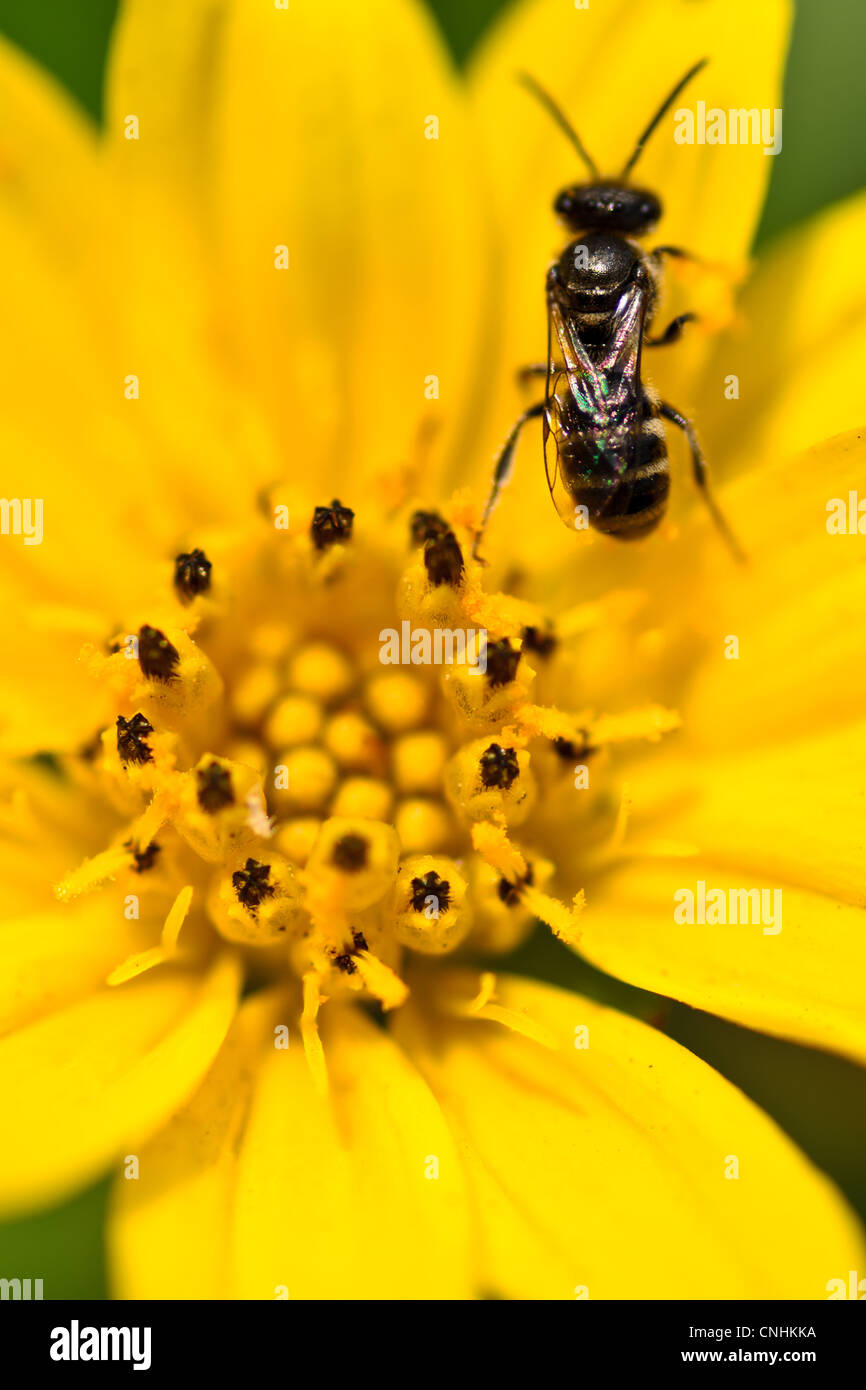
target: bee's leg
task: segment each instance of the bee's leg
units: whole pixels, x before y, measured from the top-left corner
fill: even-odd
[[[483,536],[486,525],[502,490],[508,481],[512,470],[515,450],[521,430],[528,421],[543,415],[546,402],[542,401],[526,409],[520,416],[510,432],[496,461],[490,492],[484,510],[480,526],[473,545],[472,555],[474,559],[479,560],[478,547]]]
[[[653,249],[649,254],[651,258],[660,261],[663,257],[668,256],[672,258],[689,260],[699,264],[703,263],[700,257],[680,247],[669,245],[663,245]]]
[[[688,312],[680,315],[672,320],[662,334],[657,337],[644,336],[644,345],[649,347],[666,346],[676,342],[681,338],[684,325],[698,320],[699,316],[694,313]]]
[[[677,410],[665,402],[661,402],[659,408],[660,415],[683,431],[686,436],[691,453],[694,479],[715,522],[735,557],[741,563],[745,563],[747,557],[710,492],[707,466],[699,444],[693,424]]]
[[[518,369],[516,374],[517,380],[519,385],[524,386],[534,377],[538,377],[547,376],[549,368],[547,362],[543,363],[533,363],[525,365]]]

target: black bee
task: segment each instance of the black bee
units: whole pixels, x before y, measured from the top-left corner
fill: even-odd
[[[656,338],[648,334],[659,298],[663,258],[689,256],[680,248],[662,245],[647,253],[637,239],[648,235],[661,217],[662,205],[656,193],[629,185],[628,179],[649,137],[689,81],[706,65],[702,59],[676,84],[641,135],[620,176],[603,180],[573,127],[549,95],[526,73],[521,78],[565,133],[590,171],[592,182],[570,186],[558,194],[553,209],[575,236],[547,273],[548,362],[523,368],[520,377],[545,376],[545,399],[522,412],[498,458],[475,549],[500,492],[509,477],[519,433],[528,420],[542,416],[547,483],[560,516],[570,528],[586,523],[619,540],[634,540],[656,528],[666,510],[670,481],[663,420],[673,423],[685,433],[691,452],[695,480],[716,522],[738,559],[743,554],[709,492],[706,466],[692,423],[641,381],[641,348],[673,344],[695,314],[681,314]]]

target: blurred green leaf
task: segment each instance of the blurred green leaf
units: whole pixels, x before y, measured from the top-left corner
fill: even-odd
[[[119,4],[119,0],[39,0],[0,0],[0,31],[56,76],[97,120],[101,118],[103,72],[109,36]]]
[[[44,1299],[105,1299],[107,1294],[103,1239],[108,1187],[106,1183],[89,1189],[62,1206],[26,1219],[0,1223],[0,1277],[42,1279]]]

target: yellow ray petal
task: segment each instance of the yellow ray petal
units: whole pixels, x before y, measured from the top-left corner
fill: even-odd
[[[261,996],[247,1002],[204,1085],[189,1104],[143,1153],[138,1182],[118,1181],[110,1230],[116,1290],[123,1297],[203,1297],[296,1298],[459,1297],[467,1291],[466,1213],[457,1156],[437,1106],[419,1077],[387,1037],[351,1010],[332,1010],[329,1016],[328,1061],[335,1080],[331,1101],[317,1091],[295,1033],[288,1051],[275,1046],[275,1028],[289,1014]],[[166,1269],[166,1240],[181,1253]]]
[[[489,1022],[424,1024],[411,1004],[398,1017],[398,1033],[443,1104],[469,1167],[483,1244],[483,1288],[510,1298],[826,1298],[827,1281],[863,1264],[863,1243],[855,1219],[831,1186],[758,1108],[699,1059],[648,1026],[575,995],[519,980],[499,978],[499,993],[505,1005],[528,1012],[556,1035],[561,1049],[553,1052]],[[451,987],[471,995],[478,977],[451,977]]]
[[[4,132],[0,155],[0,205],[9,209],[50,254],[50,261],[61,261],[69,271],[93,213],[99,178],[96,129],[66,92],[22,52],[4,38],[0,39],[0,128]],[[57,209],[64,208],[64,257],[56,257]]]
[[[721,460],[725,478],[742,469],[752,469],[758,459],[794,456],[832,436],[864,424],[863,381],[866,370],[866,288],[858,271],[866,230],[866,195],[836,205],[796,230],[763,256],[738,305],[737,322],[715,342],[695,403],[707,456]],[[730,373],[737,377],[738,399],[728,399],[724,387]]]
[[[116,131],[129,110],[141,114],[142,178],[167,178],[197,206],[209,239],[214,215],[221,233],[214,248],[231,314],[231,343],[243,379],[261,403],[288,463],[301,458],[318,477],[317,459],[328,463],[321,500],[328,501],[351,444],[352,480],[412,455],[422,417],[454,419],[467,379],[479,298],[478,218],[472,193],[474,173],[458,88],[430,16],[410,0],[378,0],[360,7],[346,0],[289,7],[220,5],[198,0],[166,24],[146,0],[134,0],[125,9],[111,63],[110,113]],[[333,94],[338,93],[345,119],[333,120]]]
[[[739,749],[759,743],[789,740],[861,717],[866,697],[866,665],[862,660],[866,630],[866,576],[859,535],[828,533],[828,502],[835,498],[845,500],[861,486],[866,464],[866,442],[860,432],[838,437],[790,461],[775,455],[724,490],[724,506],[740,532],[751,562],[736,572],[720,548],[706,547],[706,581],[696,595],[701,611],[696,618],[706,637],[707,653],[688,704],[683,707],[683,723],[690,736],[711,748]]]
[[[716,867],[711,858],[700,857],[667,862],[637,860],[602,883],[582,919],[580,952],[600,968],[623,979],[769,1033],[866,1059],[866,963],[865,910],[838,902],[809,888],[793,886],[757,868]],[[725,893],[725,917],[747,917],[745,922],[723,924],[676,922],[673,911],[688,900],[674,895],[690,890],[698,914],[699,883]],[[763,908],[755,897],[730,899],[730,892],[742,893],[767,890]]]
[[[235,1215],[237,1297],[273,1299],[282,1287],[292,1299],[459,1297],[467,1291],[466,1213],[459,1160],[441,1113],[423,1082],[387,1036],[357,1012],[330,1005],[325,1042],[331,1081],[330,1103],[317,1094],[300,1046],[281,1053],[270,1046],[262,1061],[240,1159]]]
[[[630,784],[635,813],[633,830],[622,847],[627,859],[638,835],[642,852],[647,836],[655,837],[656,854],[692,853],[716,864],[778,882],[789,883],[859,907],[866,907],[866,886],[863,875],[864,830],[862,789],[866,780],[866,723],[862,722],[845,724],[803,739],[737,755],[735,751],[665,761],[664,767],[643,763]]]
[[[16,1212],[56,1199],[95,1177],[122,1154],[133,1153],[193,1091],[221,1043],[233,1015],[240,980],[235,958],[224,956],[204,978],[167,970],[136,982],[121,991],[103,990],[5,1037],[0,1044],[0,1075],[4,1099],[0,1121],[0,1210]]]
[[[277,1016],[272,996],[254,995],[242,1004],[222,1047],[195,1096],[141,1152],[138,1176],[116,1178],[108,1227],[112,1291],[115,1297],[173,1299],[231,1297],[233,1278],[231,1258],[231,1204],[237,1169],[237,1148],[254,1080],[256,1059],[266,1029]]]
[[[140,948],[153,932],[141,922],[127,922],[119,896],[107,893],[66,908],[55,906],[48,910],[21,915],[0,924],[0,957],[4,963],[0,975],[0,1036],[20,1028],[67,1006],[98,988],[110,969],[124,956]]]

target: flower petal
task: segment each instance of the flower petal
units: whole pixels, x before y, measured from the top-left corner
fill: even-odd
[[[60,1197],[98,1175],[110,1162],[144,1142],[194,1089],[224,1037],[234,1011],[238,987],[238,965],[232,956],[219,959],[204,978],[165,969],[116,990],[105,989],[0,1040],[0,1075],[4,1100],[0,1122],[0,1210],[13,1213]]]
[[[635,832],[639,837],[660,838],[694,846],[703,859],[754,878],[798,886],[859,907],[866,907],[866,887],[863,876],[864,842],[864,784],[866,780],[866,723],[844,724],[795,742],[701,757],[666,757],[661,767],[651,758],[630,773],[628,786]]]
[[[242,380],[264,405],[286,462],[322,479],[322,502],[339,477],[361,480],[365,471],[400,462],[416,453],[418,426],[427,411],[437,420],[440,408],[424,396],[431,375],[453,420],[466,377],[478,307],[478,223],[461,100],[433,21],[415,0],[378,0],[363,6],[339,0],[288,8],[197,0],[166,24],[146,0],[134,0],[126,8],[111,62],[110,121],[117,132],[127,111],[140,114],[145,177],[169,178],[196,203],[221,271],[220,295],[228,298],[226,329]],[[288,267],[279,265],[280,247],[287,248]],[[335,93],[343,116],[335,118]]]
[[[140,1181],[119,1184],[112,1239],[123,1297],[364,1298],[460,1297],[468,1288],[467,1222],[460,1165],[446,1124],[424,1083],[387,1036],[356,1011],[331,1004],[326,1015],[325,1043],[331,1098],[320,1096],[295,1033],[287,1050],[275,1047],[273,1030],[262,1042],[262,1017],[243,1016],[199,1094],[142,1156]],[[165,1269],[165,1242],[169,1238],[184,1251],[171,1271]],[[258,1047],[250,1045],[251,1029],[257,1030]]]
[[[835,498],[846,503],[861,485],[866,465],[866,440],[861,432],[835,438],[792,460],[775,455],[724,490],[723,503],[740,535],[751,562],[736,572],[720,546],[707,547],[705,576],[697,597],[704,610],[702,622],[709,653],[682,714],[690,737],[705,747],[729,750],[795,739],[860,718],[866,701],[866,666],[862,659],[866,629],[866,573],[858,535],[830,533],[828,504]]]
[[[257,1059],[274,1001],[258,995],[243,1002],[223,1044],[194,1096],[141,1152],[137,1175],[129,1178],[125,1172],[116,1179],[109,1216],[108,1231],[112,1293],[116,1298],[213,1299],[228,1297],[233,1286],[231,1258],[231,1208],[237,1173],[237,1149],[254,1081]]]
[[[716,340],[697,399],[696,412],[708,457],[724,460],[724,477],[755,466],[756,460],[791,457],[826,439],[864,424],[863,381],[866,370],[866,291],[859,271],[866,229],[866,196],[861,195],[831,208],[799,227],[763,256],[738,305],[738,317],[731,329]],[[730,373],[737,375],[738,398],[730,400],[724,389]]]
[[[0,1037],[90,995],[103,984],[110,970],[124,957],[141,948],[149,935],[142,923],[125,920],[122,904],[109,892],[63,907],[56,905],[39,913],[32,912],[0,923],[0,957],[4,963],[0,976]]]
[[[510,978],[499,980],[498,998],[505,1007],[522,1012],[555,1034],[561,1049],[554,1052],[489,1022],[424,1024],[418,1011],[403,1010],[398,1025],[404,1042],[441,1101],[469,1166],[484,1241],[487,1291],[514,1298],[826,1298],[826,1282],[863,1262],[863,1245],[856,1221],[832,1187],[760,1110],[698,1058],[645,1024],[566,992]],[[468,996],[477,990],[477,980],[451,976],[450,988]],[[582,1028],[588,1029],[586,1048],[576,1045]]]
[[[755,1029],[866,1060],[866,955],[864,910],[832,899],[813,889],[795,886],[754,867],[735,869],[702,857],[658,862],[639,860],[611,879],[584,914],[580,951],[590,962],[624,980],[718,1014]],[[683,889],[698,895],[701,881],[707,893],[718,888],[725,894],[725,916],[746,916],[749,920],[733,924],[678,923],[673,916]],[[729,898],[730,891],[740,893],[766,889],[766,914],[756,898]]]

